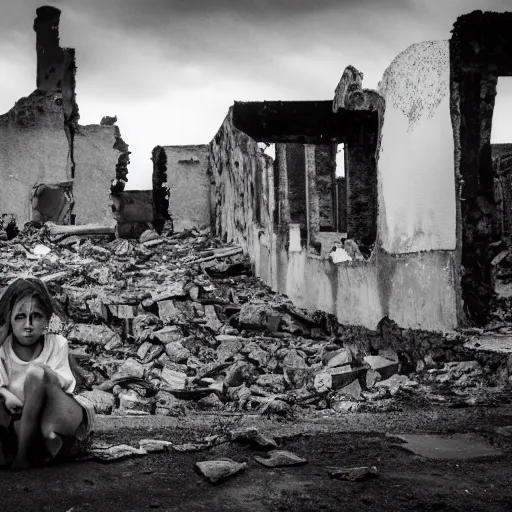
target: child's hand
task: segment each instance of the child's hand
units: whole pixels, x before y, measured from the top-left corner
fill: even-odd
[[[5,396],[5,406],[9,411],[11,414],[15,414],[20,413],[23,407],[23,404],[20,399],[10,392],[9,395]]]

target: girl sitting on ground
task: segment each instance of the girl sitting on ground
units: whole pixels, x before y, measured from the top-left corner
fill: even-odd
[[[47,332],[50,319],[57,309],[44,283],[39,278],[18,279],[9,286],[0,299],[0,417],[7,417],[8,427],[0,427],[0,439],[4,444],[4,454],[9,451],[14,459],[11,465],[12,469],[20,469],[47,462],[55,457],[67,440],[66,446],[74,440],[84,440],[92,430],[94,418],[94,409],[91,402],[82,396],[71,394],[77,384],[70,367],[68,357],[68,341],[63,336]]]

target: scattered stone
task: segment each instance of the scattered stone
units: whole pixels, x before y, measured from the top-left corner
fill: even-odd
[[[149,453],[155,453],[164,451],[168,451],[173,445],[171,442],[163,440],[148,439],[144,439],[139,442],[139,448]]]
[[[85,397],[93,403],[96,414],[111,414],[115,404],[115,399],[112,394],[97,388],[90,391],[83,391],[79,394]]]
[[[341,413],[351,413],[356,412],[359,408],[359,403],[348,400],[336,400],[331,407],[334,412]]]
[[[372,370],[374,370],[378,372],[383,380],[387,379],[393,375],[398,373],[399,365],[398,361],[393,361],[385,358],[381,356],[364,356],[364,362],[368,364]]]
[[[331,478],[339,480],[358,481],[369,479],[377,476],[377,469],[374,465],[373,467],[365,467],[343,468],[329,468],[328,473]]]
[[[173,341],[165,345],[165,351],[171,361],[177,363],[182,363],[187,361],[191,354],[189,350],[184,347],[179,341]]]
[[[354,380],[353,382],[344,387],[339,389],[338,393],[342,395],[349,395],[353,397],[354,399],[359,400],[361,399],[361,395],[362,389],[360,384],[358,380]]]
[[[419,384],[415,381],[411,381],[407,376],[403,375],[399,375],[395,374],[388,379],[384,380],[375,384],[377,388],[387,388],[392,396],[396,395],[402,388],[408,389],[416,387]]]
[[[335,390],[349,384],[366,373],[366,369],[362,368],[352,368],[347,365],[346,366],[329,369],[323,369],[315,375],[314,384],[315,389],[319,392],[324,392],[331,389]]]
[[[177,309],[172,300],[163,300],[157,302],[158,306],[159,317],[165,322],[171,322],[179,320],[182,316],[182,315],[179,309]]]
[[[377,370],[370,369],[366,371],[366,388],[368,389],[372,389],[375,387],[376,383],[382,380],[381,374],[376,371]]]
[[[235,354],[239,353],[243,346],[243,338],[235,336],[227,335],[219,335],[214,339],[221,344],[219,346],[217,349],[217,361],[222,362],[232,358]]]
[[[141,379],[144,377],[145,369],[144,365],[132,358],[129,358],[120,366],[115,374],[110,378],[115,382],[127,378],[131,377]]]
[[[227,387],[234,387],[239,386],[244,383],[252,384],[256,379],[258,374],[255,368],[251,363],[241,361],[231,365],[228,369],[225,377],[224,382]]]
[[[239,323],[243,328],[256,329],[266,329],[269,322],[269,318],[272,318],[271,325],[275,325],[275,321],[274,317],[280,315],[273,308],[263,303],[261,304],[247,303],[242,305],[239,315]]]
[[[207,396],[199,400],[198,403],[199,407],[203,409],[219,409],[223,407],[223,403],[215,393],[212,393]]]
[[[285,381],[292,387],[299,388],[305,385],[310,374],[310,370],[305,360],[295,349],[291,349],[287,353],[282,362],[284,377]]]
[[[307,460],[298,456],[291,452],[283,450],[272,450],[268,452],[266,457],[260,456],[255,456],[254,459],[259,463],[267,467],[280,467],[300,465],[306,464]]]
[[[326,353],[324,357],[324,362],[328,365],[326,366],[330,368],[342,366],[352,363],[352,358],[351,353],[344,349],[340,350],[332,351]]]
[[[216,312],[214,306],[208,304],[205,308],[205,316],[207,321],[205,325],[215,332],[218,332],[223,325],[223,323],[219,320]]]
[[[181,329],[177,326],[168,326],[163,328],[152,333],[153,337],[165,345],[171,342],[175,341],[179,341],[183,339],[183,333]]]
[[[141,397],[136,391],[132,390],[127,390],[129,391],[124,391],[119,394],[119,402],[120,400],[119,412],[123,414],[130,414],[133,412],[148,414],[151,414],[153,407],[154,401],[146,398]]]
[[[131,456],[138,456],[147,455],[148,452],[144,449],[140,448],[135,448],[129,445],[122,444],[120,445],[113,446],[106,448],[97,448],[91,450],[91,454],[92,458],[102,462],[112,462],[112,461],[124,459]]]
[[[168,368],[164,367],[162,370],[161,378],[162,382],[162,389],[167,391],[184,390],[186,386],[186,381],[187,377],[185,373],[172,370]]]
[[[89,345],[105,345],[110,342],[114,341],[119,344],[122,344],[119,334],[111,329],[107,326],[102,324],[98,325],[94,324],[74,324],[71,328],[65,335],[70,342],[81,343]]]
[[[230,437],[231,441],[235,442],[248,443],[252,446],[259,449],[268,450],[277,448],[277,444],[275,440],[262,434],[254,427],[248,427],[248,428],[237,430],[235,430],[230,433]]]
[[[197,470],[211,483],[216,483],[234,475],[246,469],[247,465],[246,463],[240,463],[236,462],[231,459],[223,459],[219,460],[216,460],[197,462],[196,465]]]

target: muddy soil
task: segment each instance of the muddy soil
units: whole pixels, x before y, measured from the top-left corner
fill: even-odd
[[[245,446],[227,442],[208,451],[189,453],[161,453],[106,464],[92,461],[65,463],[18,473],[2,471],[0,486],[3,512],[34,511],[90,512],[141,511],[153,510],[170,511],[249,511],[253,512],[296,511],[512,511],[512,437],[493,432],[494,424],[511,424],[508,414],[498,422],[499,408],[486,415],[477,415],[481,420],[461,425],[447,420],[443,430],[454,431],[448,426],[456,424],[459,431],[476,432],[503,452],[502,456],[479,460],[455,461],[430,460],[410,453],[392,433],[377,432],[360,425],[360,431],[343,432],[343,420],[329,427],[328,431],[281,437],[279,441],[282,447],[308,459],[305,466],[269,469],[258,464],[253,458],[257,452]],[[194,462],[225,457],[249,464],[245,471],[219,484],[212,485],[194,471]],[[106,442],[134,442],[145,437],[169,439],[169,428],[148,430],[134,428],[105,432],[98,435],[99,440]],[[377,466],[378,477],[360,482],[332,480],[325,469],[331,466],[349,467]],[[190,440],[193,435],[189,429],[174,430],[177,439]],[[405,432],[405,420],[399,430]]]

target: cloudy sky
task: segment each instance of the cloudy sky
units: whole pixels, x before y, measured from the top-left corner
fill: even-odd
[[[449,39],[452,26],[457,16],[475,10],[512,11],[512,0],[55,0],[47,3],[62,10],[60,25],[61,46],[76,48],[77,94],[81,124],[98,123],[104,115],[116,115],[123,139],[130,145],[129,189],[151,189],[151,149],[157,145],[206,144],[212,139],[233,101],[331,99],[344,68],[351,63],[364,73],[364,87],[375,88],[384,71],[398,53],[414,43],[426,40]],[[0,25],[0,113],[7,112],[20,97],[30,94],[35,87],[35,33],[32,28],[36,8],[45,3],[37,0],[4,0]],[[512,141],[506,125],[512,114],[512,79],[500,79],[494,121],[493,142]]]

